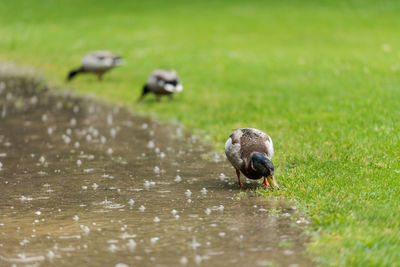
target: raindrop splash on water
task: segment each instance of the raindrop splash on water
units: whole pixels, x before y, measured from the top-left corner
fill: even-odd
[[[155,237],[151,238],[151,243],[156,243],[159,239],[159,237]]]
[[[202,256],[198,255],[196,255],[194,259],[195,263],[199,265],[202,261]]]
[[[114,137],[115,139],[117,132],[115,128],[111,128],[110,131],[110,135],[113,139]]]
[[[34,200],[32,199],[34,198],[30,197],[21,196],[20,199],[21,202],[28,201]]]
[[[181,182],[182,180],[181,176],[179,175],[178,174],[174,180],[176,182]]]
[[[196,238],[192,238],[192,241],[189,245],[191,248],[195,250],[195,248],[196,250],[198,246],[199,247],[202,245],[198,242],[197,242]]]
[[[110,244],[109,248],[109,252],[110,250],[113,254],[116,250],[117,252],[118,247],[114,244]]]
[[[136,247],[136,243],[133,239],[129,239],[127,245],[130,251],[131,252],[133,252],[134,251]]]
[[[227,178],[224,173],[221,173],[219,176],[220,181],[225,181]]]
[[[73,112],[76,113],[80,112],[79,111],[79,106],[74,106],[73,108]]]
[[[51,260],[55,258],[55,254],[52,250],[48,250],[47,255],[47,257]]]
[[[89,227],[84,225],[80,225],[80,227],[84,232],[85,234],[89,234],[90,230],[90,228]]]
[[[145,180],[144,185],[144,186],[147,191],[150,187],[155,186],[155,182],[151,181],[149,181]]]
[[[180,262],[182,265],[186,265],[188,262],[188,261],[187,257],[183,256],[182,258],[181,256]]]
[[[160,168],[157,166],[155,166],[154,169],[154,173],[159,174],[160,172]]]
[[[207,192],[206,188],[202,188],[201,192],[204,196],[205,194],[206,196]]]
[[[67,144],[69,144],[71,142],[71,138],[68,136],[63,134],[62,137],[63,141]]]
[[[108,114],[107,117],[107,123],[108,125],[112,125],[113,123],[113,118],[112,114]]]
[[[154,145],[154,141],[149,141],[147,145],[147,148],[151,149],[154,148],[155,144]]]

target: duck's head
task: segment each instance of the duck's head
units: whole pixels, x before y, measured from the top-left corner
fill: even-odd
[[[125,61],[122,57],[118,56],[115,56],[112,60],[112,65],[117,66],[123,65],[125,62]]]
[[[277,189],[279,189],[279,187],[274,177],[274,166],[272,162],[266,157],[259,153],[254,153],[251,158],[253,166],[257,173],[267,178],[269,184],[273,187]]]
[[[178,80],[172,80],[170,81],[161,81],[163,82],[158,84],[163,87],[164,87],[164,89],[172,93],[177,93],[182,91],[183,89],[183,87]]]

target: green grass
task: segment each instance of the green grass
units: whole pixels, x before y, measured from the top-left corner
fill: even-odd
[[[274,139],[277,176],[284,196],[295,199],[314,221],[313,228],[316,232],[309,247],[312,254],[322,265],[367,265],[380,266],[397,265],[400,261],[400,122],[400,1],[319,1],[315,0],[293,1],[126,1],[30,0],[18,1],[0,0],[0,60],[35,66],[52,84],[61,85],[69,69],[78,65],[81,58],[88,50],[109,49],[126,57],[127,64],[107,74],[103,83],[96,82],[95,76],[80,76],[68,86],[82,93],[95,93],[99,98],[126,104],[136,111],[155,114],[162,119],[172,118],[182,122],[197,133],[210,136],[216,148],[222,151],[224,142],[232,130],[239,127],[256,127],[264,130]],[[154,102],[151,97],[139,106],[134,103],[147,76],[154,68],[176,68],[183,81],[186,90],[172,101]]]

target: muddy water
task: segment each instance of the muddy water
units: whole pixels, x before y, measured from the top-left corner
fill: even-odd
[[[312,263],[302,254],[307,237],[299,227],[306,221],[297,214],[294,207],[282,200],[260,198],[250,191],[247,196],[239,194],[234,172],[227,162],[214,157],[205,161],[204,156],[209,150],[194,137],[188,136],[181,128],[162,125],[133,115],[123,109],[103,105],[91,100],[73,97],[66,94],[62,96],[46,91],[34,81],[1,78],[0,86],[0,265],[48,265],[141,266],[175,266],[180,265],[228,266],[307,266]],[[244,188],[256,188],[255,184],[247,183]]]

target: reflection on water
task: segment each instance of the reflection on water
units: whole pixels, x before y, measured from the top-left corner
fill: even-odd
[[[226,265],[259,266],[273,265],[290,266],[307,266],[312,263],[302,255],[307,238],[298,226],[308,222],[295,213],[295,209],[283,200],[266,200],[250,194],[238,200],[235,174],[230,165],[214,156],[212,161],[202,159],[207,150],[195,137],[187,136],[181,128],[162,125],[133,115],[123,109],[102,105],[90,100],[65,95],[61,97],[45,91],[32,90],[39,85],[30,80],[1,78],[0,86],[0,265],[26,264],[45,265],[50,264],[128,266],[160,266],[193,265],[218,266]],[[248,184],[246,188],[255,188],[255,184]]]

